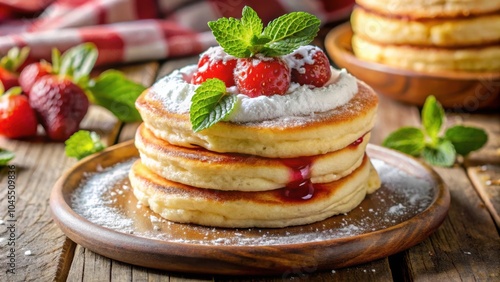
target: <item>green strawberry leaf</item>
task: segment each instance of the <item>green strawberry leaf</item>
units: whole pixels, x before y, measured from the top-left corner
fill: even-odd
[[[65,152],[68,157],[74,157],[79,160],[85,157],[98,152],[102,151],[105,147],[98,135],[94,132],[90,132],[85,130],[80,130],[75,133],[68,139],[65,142]]]
[[[440,131],[445,119],[444,111],[441,105],[434,96],[428,96],[424,104],[421,115],[422,117],[422,124],[426,132],[433,142],[437,142]]]
[[[226,87],[223,81],[216,79],[208,79],[197,88],[191,100],[190,113],[190,120],[192,124],[192,128],[194,132],[197,132],[210,127],[226,117],[235,107],[237,100],[236,95],[228,95],[226,92]]]
[[[114,70],[108,70],[103,73],[93,81],[89,85],[88,89],[92,95],[91,100],[95,101],[95,103],[111,111],[120,121],[127,122],[132,122],[141,121],[141,117],[135,106],[135,101],[146,88],[142,85],[134,82],[126,78],[121,72]]]
[[[0,149],[0,166],[4,166],[8,164],[15,156],[15,154],[11,151],[1,148]]]
[[[18,47],[14,47],[9,50],[5,56],[0,59],[0,66],[4,68],[4,69],[12,72],[16,72],[20,66],[24,63],[28,56],[30,51],[30,48],[25,46],[26,47],[24,47],[20,49]]]
[[[488,139],[488,137],[485,131],[479,128],[457,125],[447,129],[445,133],[445,138],[450,141],[453,145],[457,153],[464,156],[471,152],[479,149],[485,145]]]
[[[272,21],[263,29],[262,21],[251,7],[245,6],[243,10],[241,20],[233,18],[221,18],[216,21],[211,21],[208,24],[220,46],[229,54],[239,58],[244,58],[253,56],[258,53],[268,56],[278,56],[290,53],[300,46],[310,43],[314,38],[319,30],[320,20],[313,15],[303,12],[293,12],[282,16]]]
[[[423,149],[422,153],[422,157],[423,157],[425,161],[432,165],[445,167],[449,167],[453,165],[455,161],[456,157],[456,152],[452,143],[448,140],[444,139],[440,139],[437,143],[437,146],[433,147],[427,146]]]
[[[98,56],[98,51],[96,46],[92,43],[84,43],[73,47],[69,49],[63,53],[60,59],[60,64],[59,75],[67,75],[72,77],[73,82],[82,86],[85,86],[88,81],[88,77],[94,66]]]
[[[403,127],[392,133],[383,141],[382,145],[386,147],[400,151],[413,156],[419,156],[424,148],[425,146],[425,137],[423,133],[419,128],[411,127]]]
[[[57,48],[53,48],[52,51],[52,72],[58,74],[56,73],[60,73],[61,65],[61,53]]]

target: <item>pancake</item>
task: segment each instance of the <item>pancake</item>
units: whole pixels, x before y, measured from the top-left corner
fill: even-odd
[[[486,72],[494,72],[500,70],[500,45],[497,44],[489,46],[472,48],[446,49],[448,48],[419,47],[410,45],[391,45],[383,44],[368,40],[356,34],[352,38],[352,46],[354,54],[359,58],[363,60],[380,63],[392,66],[419,71],[429,71],[429,72],[446,70],[461,71]]]
[[[168,111],[163,107],[159,101],[152,98],[148,89],[137,99],[136,106],[142,117],[146,127],[157,137],[177,146],[190,147],[199,146],[211,151],[223,153],[229,152],[253,155],[272,158],[290,158],[323,154],[341,149],[356,141],[373,127],[378,103],[378,98],[374,91],[363,83],[358,81],[358,93],[346,104],[326,112],[313,114],[312,116],[290,117],[259,122],[240,123],[220,122],[207,129],[197,132],[193,132],[188,114],[181,114]]]
[[[195,148],[188,148],[173,145],[157,137],[142,124],[136,133],[135,144],[138,149],[143,164],[158,175],[169,180],[196,187],[220,190],[261,191],[276,189],[286,186],[288,183],[310,177],[312,183],[326,183],[336,180],[349,174],[361,164],[366,147],[370,138],[370,133],[368,133],[355,143],[340,150],[316,156],[288,159],[282,159],[266,158],[257,156],[231,153],[216,153],[199,147]]]
[[[149,170],[139,159],[133,166],[130,172],[130,179],[134,194],[139,201],[167,220],[184,223],[192,223],[209,226],[238,228],[247,227],[281,227],[306,224],[322,220],[337,214],[345,213],[353,209],[364,199],[367,192],[375,190],[381,184],[367,156],[365,156],[360,166],[350,174],[336,181],[324,184],[314,184],[314,189],[308,190],[301,196],[307,199],[302,199],[298,196],[291,197],[286,195],[287,191],[293,194],[301,191],[291,192],[285,189],[279,189],[262,192],[223,191],[210,189],[202,189],[170,181]]]
[[[473,15],[479,15],[498,12],[500,11],[500,0],[356,0],[356,3],[364,7],[382,14],[393,15],[415,19],[462,17]]]
[[[473,17],[460,18],[434,19],[422,21],[412,20],[407,18],[391,17],[371,12],[360,7],[356,7],[351,16],[351,25],[354,33],[368,40],[382,44],[394,44],[399,45],[408,44],[420,46],[465,47],[469,47],[475,45],[482,45],[496,43],[500,43],[500,13]]]

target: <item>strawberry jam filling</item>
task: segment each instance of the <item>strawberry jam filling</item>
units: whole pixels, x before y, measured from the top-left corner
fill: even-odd
[[[285,197],[289,199],[298,200],[306,200],[310,199],[314,196],[315,190],[315,184],[312,183],[310,179],[311,177],[311,168],[313,160],[313,157],[301,157],[297,158],[293,158],[283,159],[280,161],[285,165],[290,168],[291,172],[290,175],[290,179],[287,185],[283,188],[281,188]],[[349,145],[349,147],[355,147],[360,145],[364,140],[365,134],[360,137]]]

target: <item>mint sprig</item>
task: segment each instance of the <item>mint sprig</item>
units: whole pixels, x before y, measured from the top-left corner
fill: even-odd
[[[224,119],[235,107],[237,100],[236,96],[227,93],[225,83],[219,79],[216,78],[212,79],[208,79],[197,88],[191,100],[190,113],[190,119],[193,131],[196,132],[203,130]]]
[[[420,156],[427,162],[432,165],[446,167],[452,166],[455,162],[457,154],[465,156],[471,152],[480,149],[486,144],[488,137],[485,131],[479,128],[457,125],[448,128],[441,134],[445,120],[445,112],[441,105],[434,96],[429,96],[425,102],[421,114],[422,124],[423,128],[411,127],[403,127],[390,134],[382,143],[383,146],[397,150],[413,156]]]
[[[221,18],[216,21],[212,21],[208,23],[211,30],[217,41],[227,54],[240,58],[244,58],[253,56],[260,53],[265,56],[276,56],[285,55],[292,52],[300,46],[310,43],[314,38],[319,30],[320,20],[315,16],[305,12],[293,12],[279,17],[272,21],[264,28],[262,21],[251,7],[245,6],[242,12],[242,16],[241,20],[233,18]]]
[[[135,102],[137,98],[146,88],[142,85],[134,82],[126,78],[123,73],[115,70],[107,70],[89,83],[88,89],[92,97],[91,98],[95,103],[111,111],[120,121],[129,122],[141,121],[141,117],[135,106]]]
[[[98,152],[102,151],[105,147],[97,133],[84,130],[80,130],[75,133],[68,139],[65,142],[65,152],[68,157],[73,157],[79,160],[85,157]]]
[[[15,156],[15,154],[11,151],[1,148],[0,149],[0,167],[2,166],[6,166]]]

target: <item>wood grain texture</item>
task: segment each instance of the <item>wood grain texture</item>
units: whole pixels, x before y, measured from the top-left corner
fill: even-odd
[[[8,276],[4,271],[0,271],[0,281],[48,281],[65,276],[68,258],[71,257],[71,245],[67,240],[65,235],[53,223],[48,204],[49,196],[53,185],[60,176],[61,172],[73,165],[76,161],[65,156],[63,143],[51,142],[45,139],[40,130],[40,136],[32,140],[21,141],[0,139],[0,147],[6,148],[15,152],[16,157],[11,163],[16,166],[16,213],[17,217],[16,228],[16,276]],[[105,132],[114,128],[114,121],[100,114],[98,109],[91,108],[87,117],[82,123],[82,128],[92,128]],[[0,183],[6,183],[6,171],[3,167]],[[6,189],[0,189],[0,199],[6,199]],[[0,237],[7,237],[6,229],[1,228]],[[0,259],[2,265],[6,265],[7,257],[3,255]],[[7,209],[6,204],[1,218],[6,218],[5,213]],[[24,255],[26,251],[31,251],[32,255]],[[2,201],[3,206],[7,201]]]
[[[450,169],[435,168],[451,190],[451,206],[449,214],[441,227],[427,239],[406,251],[362,265],[313,273],[308,269],[298,269],[279,275],[257,278],[252,277],[200,276],[184,273],[174,273],[131,265],[106,258],[71,242],[53,222],[48,209],[48,196],[52,186],[60,174],[76,162],[65,157],[62,144],[47,142],[41,138],[24,141],[9,140],[0,138],[0,146],[15,151],[17,157],[12,163],[16,165],[18,180],[16,191],[19,196],[16,209],[18,217],[16,240],[18,245],[16,267],[18,275],[7,277],[3,267],[7,261],[5,256],[0,257],[0,281],[81,281],[284,281],[451,281],[498,281],[500,272],[498,259],[500,247],[498,228],[492,216],[498,209],[499,204],[498,187],[486,185],[482,178],[482,172],[466,172],[489,164],[498,165],[500,130],[499,115],[490,113],[482,115],[457,112],[447,114],[449,124],[464,123],[485,127],[491,139],[485,149],[472,154],[462,163]],[[419,108],[395,101],[381,95],[377,124],[372,133],[372,144],[380,144],[388,134],[402,125],[419,125]],[[131,140],[138,124],[121,125],[103,109],[92,109],[82,126],[99,132],[108,144]],[[137,64],[126,69],[127,75],[139,82],[143,81],[145,85],[181,66],[196,62],[197,56],[169,61],[159,69],[157,63]],[[5,189],[0,189],[1,219],[6,219]],[[6,183],[6,167],[0,170],[0,183]],[[7,236],[5,225],[0,225],[0,239]],[[25,250],[30,250],[34,255],[24,256]],[[485,201],[490,201],[492,207],[488,209]],[[3,252],[5,248],[5,241],[0,243]],[[479,177],[481,181],[475,181],[473,175]]]
[[[466,171],[468,165],[472,163],[476,165],[492,162],[498,162],[499,138],[495,138],[500,133],[497,115],[466,114],[447,113],[447,127],[457,124],[482,127],[488,132],[490,138],[485,148],[471,154],[465,163],[465,168],[459,163],[453,168],[435,168],[451,190],[451,203],[449,215],[442,226],[426,240],[414,247],[390,258],[395,275],[402,279],[411,281],[464,280],[472,280],[485,281],[498,279],[500,272],[498,260],[493,259],[500,256],[500,245],[497,231],[488,211],[484,208],[483,201],[491,202],[493,219],[495,213],[498,209],[500,199],[498,189],[482,186],[482,189],[468,178]],[[380,106],[382,110],[378,112],[378,119],[372,135],[372,142],[378,144],[391,132],[402,126],[421,126],[419,108],[406,105],[380,96]],[[481,199],[476,192],[473,187],[486,193]],[[471,255],[477,257],[477,261],[470,262]],[[496,261],[488,263],[490,259]],[[480,243],[485,241],[489,243]]]

